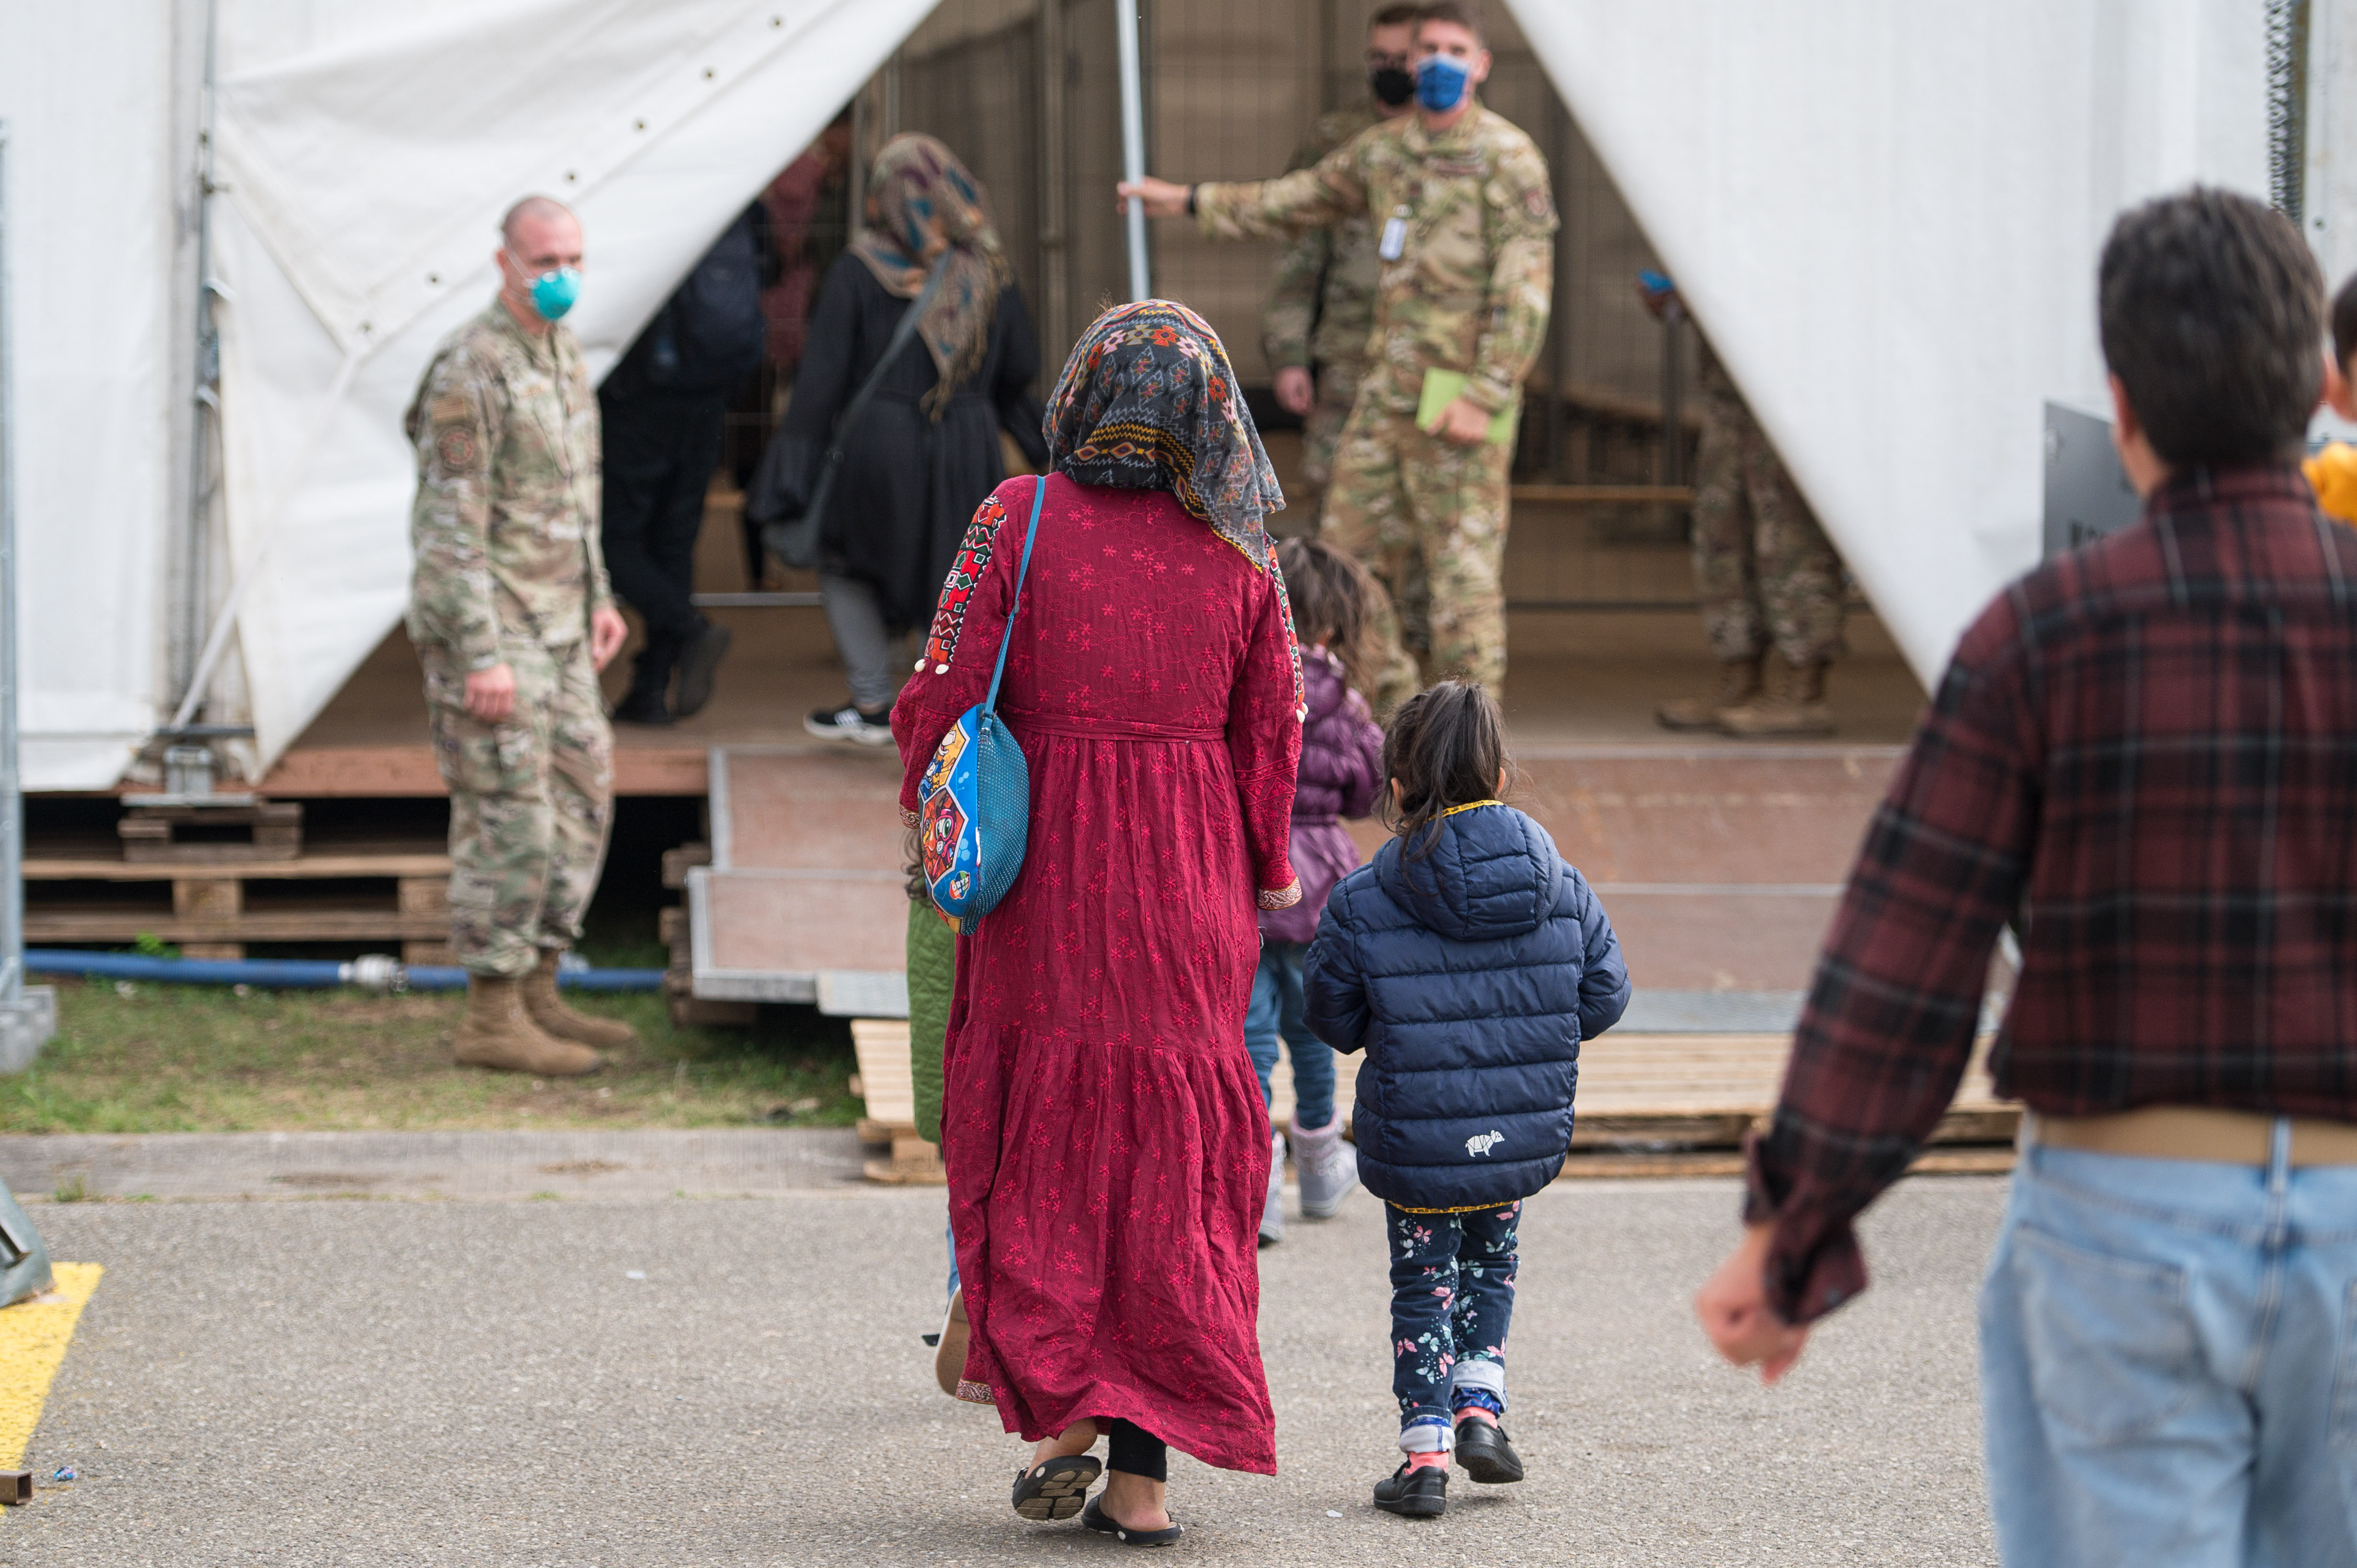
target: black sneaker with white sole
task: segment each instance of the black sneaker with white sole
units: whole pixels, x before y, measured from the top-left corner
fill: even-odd
[[[860,745],[877,746],[891,744],[888,706],[870,712],[860,709],[856,703],[846,703],[837,708],[815,710],[805,721],[805,731],[818,738],[848,740]]]

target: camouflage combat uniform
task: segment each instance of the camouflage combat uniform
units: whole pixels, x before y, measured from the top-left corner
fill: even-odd
[[[1270,370],[1315,369],[1316,402],[1304,422],[1302,472],[1322,494],[1330,482],[1334,452],[1363,375],[1379,280],[1376,230],[1361,211],[1329,228],[1309,228],[1294,236],[1280,252],[1272,295],[1264,316],[1264,347]],[[1373,108],[1361,104],[1322,115],[1310,139],[1297,151],[1290,169],[1306,169],[1383,119]]]
[[[417,454],[419,479],[412,522],[414,565],[407,626],[422,663],[436,760],[450,794],[452,946],[461,964],[478,973],[521,977],[539,963],[539,950],[571,946],[598,879],[612,813],[612,742],[589,650],[589,616],[613,602],[598,540],[599,412],[574,334],[559,323],[539,337],[525,333],[497,301],[439,347],[404,421]],[[515,676],[514,714],[498,725],[474,719],[464,708],[465,676],[506,662]]]
[[[1395,657],[1378,682],[1378,706],[1387,711],[1422,681],[1458,675],[1501,688],[1506,660],[1501,564],[1508,526],[1510,443],[1462,447],[1417,428],[1415,418],[1426,371],[1440,368],[1467,373],[1466,398],[1490,412],[1519,407],[1522,381],[1542,343],[1551,299],[1555,209],[1544,159],[1523,132],[1479,104],[1444,133],[1429,134],[1415,113],[1377,125],[1306,169],[1268,181],[1197,187],[1200,228],[1212,238],[1262,236],[1368,214],[1379,242],[1393,219],[1403,223],[1400,256],[1380,263],[1379,285],[1364,381],[1340,440],[1323,523],[1326,536],[1369,564],[1391,593],[1408,660]]]
[[[1693,530],[1694,572],[1706,627],[1716,655],[1724,664],[1755,660],[1770,646],[1793,669],[1824,663],[1841,650],[1845,596],[1842,564],[1806,502],[1716,355],[1703,344],[1699,381],[1704,404]]]

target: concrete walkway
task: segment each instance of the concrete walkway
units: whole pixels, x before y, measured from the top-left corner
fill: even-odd
[[[875,1564],[1100,1563],[1125,1550],[1071,1526],[1025,1526],[1005,1501],[1023,1451],[985,1410],[944,1400],[917,1336],[939,1323],[942,1195],[836,1185],[759,1199],[41,1204],[34,1211],[59,1258],[106,1264],[27,1458],[42,1476],[69,1464],[81,1475],[0,1520],[0,1564]],[[1262,1335],[1278,1414],[1280,1477],[1220,1475],[1174,1456],[1172,1502],[1189,1531],[1171,1563],[1982,1564],[1994,1562],[1979,1478],[1971,1298],[2003,1196],[1994,1180],[1911,1180],[1878,1209],[1867,1230],[1877,1287],[1825,1329],[1790,1383],[1769,1391],[1709,1358],[1685,1303],[1735,1233],[1732,1182],[1563,1185],[1533,1200],[1525,1225],[1509,1422],[1533,1477],[1511,1488],[1454,1484],[1448,1518],[1418,1525],[1372,1511],[1368,1487],[1394,1463],[1380,1209],[1363,1196],[1265,1254]]]

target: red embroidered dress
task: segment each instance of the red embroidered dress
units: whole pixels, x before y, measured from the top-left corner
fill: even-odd
[[[1027,860],[1012,891],[970,938],[962,938],[944,1058],[942,1144],[972,1346],[964,1377],[989,1389],[1008,1428],[1035,1442],[1084,1417],[1125,1418],[1206,1464],[1273,1474],[1273,1416],[1257,1344],[1256,1232],[1270,1155],[1268,1122],[1242,1035],[1258,947],[1257,909],[1296,887],[1286,848],[1300,736],[1290,641],[1278,582],[1163,491],[1086,486],[1051,477],[999,702],[1030,766],[1031,812]],[[900,694],[891,721],[907,769],[901,805],[913,814],[925,766],[949,725],[985,695],[1003,635],[1036,480],[1002,484],[970,530],[923,664]]]

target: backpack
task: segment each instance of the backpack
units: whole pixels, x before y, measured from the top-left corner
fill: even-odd
[[[718,238],[654,317],[626,356],[630,372],[648,387],[671,393],[715,393],[730,389],[759,367],[766,345],[766,326],[760,305],[760,264],[752,214],[748,209]]]
[[[920,831],[924,881],[938,908],[959,922],[960,934],[972,935],[980,918],[996,907],[1018,875],[1028,847],[1028,768],[1018,742],[996,715],[996,707],[1044,500],[1047,475],[1039,477],[1017,585],[985,701],[967,710],[943,736],[920,782]]]

